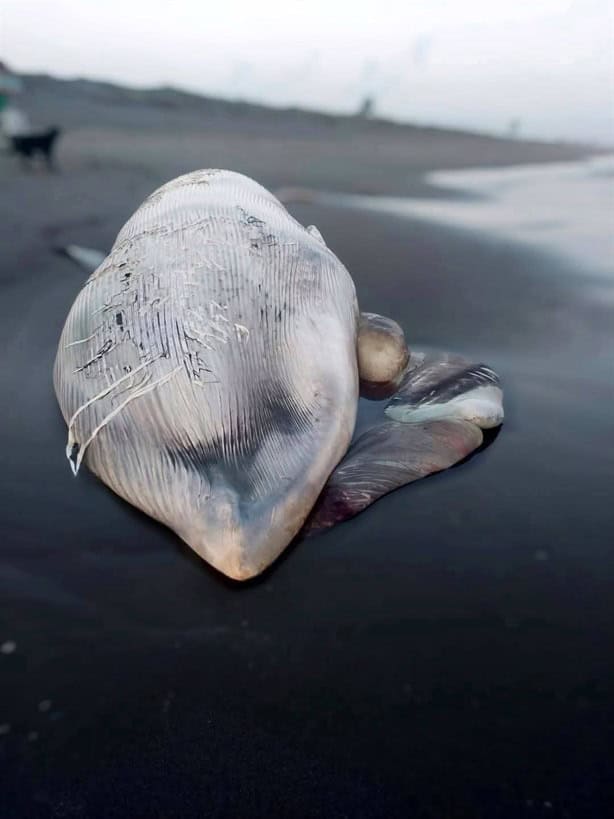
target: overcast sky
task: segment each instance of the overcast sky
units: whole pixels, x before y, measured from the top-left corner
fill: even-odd
[[[378,114],[414,121],[504,132],[513,118],[520,118],[523,134],[551,138],[583,139],[614,143],[614,0],[306,0],[146,0],[0,0],[0,57],[17,70],[107,79],[136,86],[171,85],[209,94],[285,105],[290,104],[335,111],[354,111],[365,94],[374,94]]]

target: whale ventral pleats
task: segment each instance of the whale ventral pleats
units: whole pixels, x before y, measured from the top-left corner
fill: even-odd
[[[229,171],[200,171],[173,180],[151,195],[122,228],[112,249],[77,296],[60,339],[54,374],[56,394],[69,428],[69,447],[77,470],[82,461],[116,493],[177,532],[198,553],[223,572],[243,579],[265,569],[295,536],[330,474],[349,446],[356,414],[358,383],[355,348],[357,312],[354,284],[345,268],[320,239],[301,226],[269,192],[250,179]]]
[[[493,369],[449,354],[410,352],[402,329],[394,320],[372,313],[359,313],[354,285],[347,270],[327,246],[317,227],[302,227],[270,192],[238,173],[204,169],[175,179],[155,191],[125,224],[107,257],[72,244],[64,252],[81,265],[96,266],[74,301],[60,339],[54,369],[55,391],[68,428],[66,455],[75,475],[83,463],[119,496],[170,528],[210,565],[234,580],[248,580],[266,569],[299,533],[310,534],[348,519],[398,487],[456,464],[483,444],[482,430],[496,427],[503,421],[502,388]]]

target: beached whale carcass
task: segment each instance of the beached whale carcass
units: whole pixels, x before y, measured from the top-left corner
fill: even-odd
[[[313,531],[351,516],[390,489],[456,462],[481,443],[480,426],[493,426],[501,421],[501,395],[494,372],[443,356],[428,360],[408,353],[400,327],[388,319],[359,312],[352,278],[314,227],[304,229],[272,194],[241,174],[206,169],[177,178],[152,194],[126,223],[109,254],[85,283],[69,314],[59,344],[54,373],[55,392],[68,426],[67,455],[76,473],[82,461],[117,494],[171,528],[208,562],[230,577],[246,580],[271,564],[305,524]],[[381,421],[368,429],[351,445],[359,394],[359,367],[368,381],[393,383],[396,394]],[[431,421],[428,407],[437,409]]]

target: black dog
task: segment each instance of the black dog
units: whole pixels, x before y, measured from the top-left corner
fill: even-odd
[[[45,131],[27,134],[10,136],[10,139],[13,151],[21,157],[22,163],[27,165],[28,160],[33,159],[38,153],[45,159],[47,166],[50,170],[54,168],[53,156],[54,144],[60,133],[60,128],[54,127]]]

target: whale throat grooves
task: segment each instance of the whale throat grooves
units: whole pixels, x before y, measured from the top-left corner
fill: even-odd
[[[108,256],[88,279],[71,308],[60,339],[54,372],[55,391],[68,427],[67,456],[75,474],[84,462],[108,487],[130,503],[171,528],[202,557],[228,576],[244,580],[262,571],[279,555],[301,526],[328,477],[349,446],[356,414],[358,383],[355,347],[358,315],[353,281],[319,235],[302,228],[270,193],[250,179],[228,171],[200,171],[175,179],[151,195],[122,228]]]

